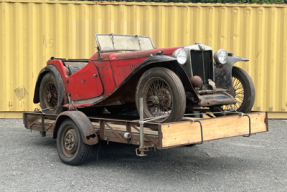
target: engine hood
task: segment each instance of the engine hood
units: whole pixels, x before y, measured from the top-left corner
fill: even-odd
[[[153,56],[154,56],[157,54],[166,55],[168,56],[172,56],[172,54],[176,49],[184,47],[182,46],[180,47],[164,48],[158,49],[154,49],[138,51],[124,52],[111,53],[109,56],[109,59],[112,60],[125,60],[139,58],[147,58]],[[162,51],[162,54],[161,53]]]

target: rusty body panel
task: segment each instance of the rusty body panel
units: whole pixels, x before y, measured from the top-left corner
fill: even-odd
[[[215,84],[216,86],[224,89],[229,89],[227,90],[231,93],[233,91],[232,76],[232,68],[235,63],[239,61],[243,61],[245,62],[250,61],[247,59],[242,57],[230,56],[227,59],[227,63],[221,66],[215,68]]]
[[[224,105],[235,104],[237,102],[235,98],[229,94],[228,93],[224,93],[218,94],[214,93],[216,94],[204,95],[199,96],[200,100],[200,106],[205,107],[213,105]]]
[[[70,92],[70,96],[73,101],[89,99],[92,98],[97,97],[103,94],[104,89],[102,84],[102,80],[100,79],[100,75],[97,66],[91,61],[89,61],[87,65],[75,73],[70,75],[68,78],[68,84]]]
[[[56,139],[57,137],[58,130],[62,122],[67,118],[69,118],[74,121],[74,122],[77,126],[78,127],[82,137],[84,143],[88,145],[93,145],[97,144],[99,140],[95,131],[90,120],[89,119],[83,112],[77,111],[66,111],[62,113],[57,117],[55,125],[53,131],[53,138]]]

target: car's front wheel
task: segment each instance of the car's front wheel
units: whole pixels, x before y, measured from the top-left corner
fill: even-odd
[[[210,110],[215,113],[213,114],[216,116],[222,116],[223,114],[219,112],[221,112],[225,110],[230,111],[236,111],[246,113],[250,112],[254,104],[255,98],[255,89],[254,84],[251,78],[247,72],[242,69],[238,67],[234,66],[232,70],[232,79],[234,91],[233,95],[237,102],[236,104],[217,106],[210,107]]]
[[[140,79],[137,85],[136,96],[136,106],[140,115],[140,106],[139,101],[142,96],[143,100],[143,108],[144,118],[149,118],[161,116],[163,117],[154,121],[157,122],[169,122],[180,121],[184,114],[186,106],[186,100],[185,91],[181,81],[177,75],[172,71],[166,68],[160,67],[150,69],[143,74]]]

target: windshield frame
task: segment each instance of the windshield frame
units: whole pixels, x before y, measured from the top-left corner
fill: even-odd
[[[155,48],[155,47],[150,37],[145,36],[133,35],[122,35],[116,34],[110,33],[112,34],[95,34],[96,42],[97,40],[98,51],[102,53],[103,52],[108,52],[125,51],[136,51],[145,50],[143,49],[142,49],[139,38],[144,38],[149,39],[154,50]],[[139,45],[140,49],[115,49],[114,44],[113,39],[114,39],[113,37],[115,36],[119,36],[134,37],[138,38]],[[103,50],[102,50],[100,42],[98,36],[111,36],[112,38],[113,47],[114,49],[106,50],[107,49]]]

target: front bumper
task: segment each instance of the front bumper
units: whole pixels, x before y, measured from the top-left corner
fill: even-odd
[[[199,101],[199,106],[206,107],[219,105],[223,105],[236,104],[237,101],[236,100],[233,96],[225,92],[220,92],[222,93],[209,94],[203,95],[199,95],[200,103]]]

